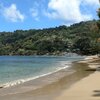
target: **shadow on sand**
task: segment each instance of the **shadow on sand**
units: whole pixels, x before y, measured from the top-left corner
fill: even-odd
[[[100,90],[96,90],[92,91],[94,92],[93,96],[96,97],[100,97]]]

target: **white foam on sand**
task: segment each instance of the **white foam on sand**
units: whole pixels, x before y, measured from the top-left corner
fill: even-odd
[[[23,83],[37,79],[45,76],[50,75],[57,72],[65,69],[70,67],[71,62],[67,62],[67,63],[63,65],[63,66],[58,68],[54,71],[44,74],[37,76],[25,79],[21,79],[10,82],[7,83],[0,86],[0,87],[5,88],[6,88],[18,85]]]

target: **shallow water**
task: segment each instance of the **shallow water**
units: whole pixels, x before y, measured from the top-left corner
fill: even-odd
[[[68,55],[66,56],[0,56],[0,83],[1,85],[7,83],[16,81],[14,82],[17,82],[19,80],[23,81],[23,80],[25,81],[26,79],[33,78],[43,75],[45,75],[51,72],[55,72],[57,70],[62,69],[66,67],[69,67],[71,62],[73,61],[77,61],[82,59],[85,57],[80,56],[76,56]]]

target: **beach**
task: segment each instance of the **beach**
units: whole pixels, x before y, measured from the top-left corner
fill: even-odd
[[[72,100],[100,100],[100,72],[95,72],[95,73],[83,79],[72,86],[69,90],[65,90],[62,94],[55,99],[56,100],[67,100],[65,99]]]
[[[67,100],[65,99],[72,100],[99,100],[98,96],[94,96],[99,93],[100,85],[99,87],[100,82],[99,77],[100,75],[98,71],[94,72],[95,71],[89,71],[86,69],[98,67],[99,65],[99,60],[97,59],[90,59],[88,60],[76,62],[73,62],[71,66],[73,66],[68,68],[67,68],[46,76],[30,81],[19,85],[7,88],[0,89],[0,100]]]
[[[55,100],[67,100],[65,99],[72,100],[100,100],[100,73],[98,67],[100,67],[100,63],[99,59],[98,61],[94,61],[92,60],[94,59],[88,61],[88,62],[86,61],[88,64],[89,62],[89,66],[92,70],[93,69],[95,68],[96,70],[97,71],[87,77],[84,78],[70,87],[70,89],[64,91],[64,93],[63,91],[61,95],[54,99]],[[84,64],[85,62],[85,61],[83,61]]]

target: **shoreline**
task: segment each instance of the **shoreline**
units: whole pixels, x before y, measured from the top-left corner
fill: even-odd
[[[47,85],[52,84],[52,83],[57,81],[58,80],[62,78],[66,75],[69,75],[75,73],[73,72],[76,72],[71,69],[70,68],[69,66],[68,68],[64,68],[59,70],[52,73],[47,74],[37,78],[27,81],[21,84],[11,86],[10,88],[10,86],[6,88],[1,88],[0,91],[0,97],[3,93],[2,94],[3,90],[6,96],[6,92],[8,95],[9,91],[9,90],[13,90],[13,92],[9,94],[12,94],[21,93],[25,92],[38,89],[39,88],[41,88]],[[24,87],[24,89],[19,89],[22,87]],[[31,90],[30,88],[31,86],[32,88]],[[57,76],[60,75],[62,76]],[[40,84],[41,82],[41,86]],[[28,86],[29,88],[27,88]],[[14,93],[15,92],[17,93]]]
[[[43,100],[48,100],[50,99],[48,98],[53,98],[49,100],[54,100],[52,99],[55,98],[55,97],[66,89],[68,89],[74,84],[78,81],[84,78],[85,77],[86,77],[90,74],[94,72],[87,72],[86,69],[89,68],[87,63],[83,63],[73,62],[71,67],[63,69],[59,71],[49,75],[29,81],[19,85],[15,86],[14,86],[7,88],[0,89],[0,98],[2,98],[2,100],[22,100],[21,98],[25,98],[23,100],[40,100],[40,94],[43,98]],[[47,99],[46,99],[44,94],[48,95],[47,96]],[[38,99],[33,99],[34,97]],[[16,99],[13,98],[16,97]],[[55,91],[54,89],[55,87]],[[49,93],[50,91],[50,95]],[[31,98],[30,96],[31,94]]]
[[[28,82],[32,81],[36,79],[44,77],[55,73],[68,68],[72,66],[70,65],[74,62],[77,62],[75,61],[66,61],[66,63],[62,65],[58,68],[53,71],[49,72],[39,75],[27,78],[20,79],[9,82],[8,82],[1,84],[0,85],[0,89],[5,88],[7,88],[15,86]],[[41,57],[43,57],[42,55]],[[54,57],[56,57],[55,55]],[[37,55],[37,57],[38,57],[38,56]],[[39,57],[40,57],[40,56],[39,55]]]
[[[46,72],[48,73],[43,73],[39,75],[29,77],[25,78],[21,78],[16,80],[8,81],[10,82],[4,82],[6,83],[1,82],[0,86],[0,90],[2,88],[7,88],[19,85],[24,83],[27,82],[37,79],[42,77],[47,76],[54,73],[59,72],[59,71],[67,68],[71,66],[70,65],[74,62],[72,61],[66,61],[66,63],[65,63],[54,70],[52,71]],[[45,57],[43,56],[39,56],[40,57]],[[35,57],[39,57],[37,56],[35,56]],[[47,57],[48,57],[50,56],[45,56]],[[51,55],[50,57],[52,57]],[[56,57],[55,55],[54,57]],[[83,59],[82,57],[81,59]],[[62,55],[62,57],[63,57],[63,56]]]
[[[49,100],[49,98],[49,97],[51,98],[52,96],[52,99],[50,99],[51,100],[59,94],[61,94],[61,92],[68,88],[70,88],[71,85],[76,83],[78,81],[84,78],[85,77],[86,77],[90,74],[94,72],[86,72],[86,69],[90,67],[87,66],[89,65],[85,63],[81,63],[73,62],[72,65],[72,67],[66,68],[59,71],[53,74],[42,77],[34,80],[26,82],[22,84],[8,88],[6,89],[7,88],[0,89],[0,98],[2,98],[2,100],[22,100],[21,98],[25,98],[23,100],[30,100],[35,97],[39,99],[33,99],[36,100],[40,100],[40,95],[38,95],[39,93],[44,97],[43,100]],[[46,95],[48,95],[47,97],[48,99],[45,99],[45,95],[42,93],[46,92],[44,91],[45,89],[47,93]],[[52,92],[50,95],[47,91],[53,91],[53,95]],[[55,88],[52,88],[53,86]],[[55,90],[52,89],[56,88],[55,89]],[[17,97],[16,98],[16,99],[13,98]],[[27,99],[25,99],[26,96]],[[41,87],[40,85],[41,82]],[[50,86],[51,88],[49,88]],[[31,98],[30,96],[31,94]],[[84,67],[85,66],[87,67]],[[28,97],[30,98],[27,98]]]
[[[51,75],[60,71],[66,69],[70,67],[68,64],[64,64],[67,66],[60,68],[57,69],[57,70],[44,74],[38,76],[32,77],[25,79],[21,79],[10,82],[6,83],[2,85],[0,85],[0,88],[7,88],[15,86],[20,85],[27,82],[33,81],[40,78],[50,75]]]

